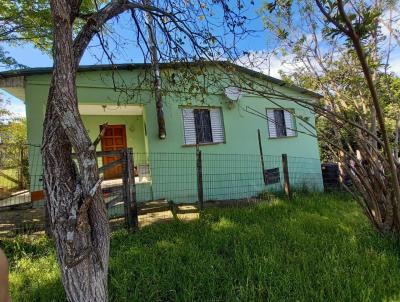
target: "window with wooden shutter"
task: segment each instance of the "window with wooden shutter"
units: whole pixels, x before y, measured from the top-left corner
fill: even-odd
[[[289,111],[281,109],[267,109],[268,129],[270,138],[291,137],[296,136],[295,125],[293,118],[293,114]]]
[[[184,130],[184,141],[186,145],[189,145],[196,144],[196,130],[194,116],[193,109],[189,108],[186,108],[182,109],[183,124]]]
[[[212,130],[213,142],[216,143],[221,143],[225,142],[224,130],[222,118],[221,109],[219,108],[210,109],[211,126]]]
[[[216,143],[223,143],[225,140],[223,123],[221,111],[219,108],[214,108],[210,109],[206,108],[183,108],[182,111],[184,131],[184,139],[185,145],[194,145],[197,141],[199,144]]]
[[[274,110],[267,109],[267,116],[268,124],[269,134],[270,138],[276,138],[277,136],[275,123]]]
[[[284,111],[284,118],[286,130],[286,136],[291,137],[296,135],[295,131],[295,127],[293,119],[293,114],[289,111]]]

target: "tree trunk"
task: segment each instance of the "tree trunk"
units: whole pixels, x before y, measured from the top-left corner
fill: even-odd
[[[400,114],[399,114],[396,119],[395,129],[395,133],[394,150],[394,155],[397,162],[400,163],[399,145],[400,143]]]
[[[371,56],[373,60],[374,65],[375,64],[379,61],[378,56],[378,35],[379,19],[377,19],[374,23],[374,27],[372,31],[372,47]],[[370,106],[371,114],[371,127],[370,131],[375,135],[377,135],[377,115],[376,110],[372,101],[371,102]],[[374,66],[371,70],[371,74],[372,80],[376,87],[377,83],[378,74],[377,71],[377,67]],[[379,147],[377,141],[371,138],[371,143],[375,148]],[[380,5],[380,4],[379,0],[375,0],[374,7],[377,10]]]
[[[159,133],[159,139],[166,139],[166,130],[164,114],[164,109],[162,93],[161,78],[160,70],[157,53],[156,37],[156,33],[154,27],[154,22],[152,14],[148,12],[144,12],[145,16],[145,22],[148,34],[148,42],[151,59],[152,68],[154,77],[154,90],[156,101],[156,108],[158,125]],[[152,5],[151,0],[144,0],[144,5]]]
[[[372,78],[369,66],[360,38],[354,28],[348,16],[345,11],[343,0],[337,0],[339,14],[343,19],[347,27],[348,28],[341,31],[348,36],[353,43],[354,49],[360,62],[367,85],[371,95],[374,110],[375,110],[381,136],[382,136],[383,146],[387,160],[391,177],[393,196],[392,206],[395,214],[395,219],[396,231],[400,233],[400,186],[397,168],[387,133],[382,109],[380,105],[376,88]],[[320,2],[318,2],[320,10],[323,11],[323,9]]]
[[[109,250],[109,228],[106,208],[101,191],[95,151],[81,120],[78,110],[76,87],[76,63],[74,58],[71,13],[71,2],[64,0],[52,0],[51,4],[54,26],[54,44],[53,49],[54,67],[52,83],[50,88],[44,124],[43,144],[44,184],[51,230],[56,246],[57,256],[61,271],[62,281],[69,301],[107,301],[107,281]],[[71,157],[72,148],[77,153],[77,167]]]

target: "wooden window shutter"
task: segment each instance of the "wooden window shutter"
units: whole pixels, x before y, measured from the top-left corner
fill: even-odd
[[[284,113],[285,124],[286,128],[286,132],[288,137],[297,135],[296,134],[294,128],[293,116],[291,112],[285,110]]]
[[[183,122],[184,130],[184,141],[186,145],[189,145],[196,144],[196,129],[194,116],[193,109],[189,108],[183,108],[182,111]]]
[[[267,112],[268,125],[269,135],[270,138],[276,138],[277,136],[275,120],[274,111],[273,109],[268,109]]]
[[[213,142],[216,143],[223,143],[225,140],[224,134],[224,130],[221,112],[222,111],[218,108],[212,108],[214,109],[210,109],[210,115],[212,132]]]

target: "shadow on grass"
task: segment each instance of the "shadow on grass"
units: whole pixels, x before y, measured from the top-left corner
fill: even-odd
[[[371,227],[354,202],[343,201],[343,196],[327,195],[298,195],[293,202],[277,200],[244,208],[207,209],[199,221],[185,223],[177,221],[167,224],[151,225],[134,234],[121,231],[114,233],[111,245],[109,287],[110,301],[234,301],[392,301],[400,298],[400,269],[399,246],[395,241],[377,234]],[[46,292],[49,300],[57,301],[64,298],[53,253],[34,259],[23,257],[14,263],[12,288],[14,293],[26,288],[20,300],[43,301],[41,294]],[[48,275],[37,272],[32,267],[45,267]],[[25,266],[20,263],[28,258],[33,261]]]
[[[260,300],[291,301],[381,301],[399,298],[400,277],[398,247],[392,240],[380,236],[371,228],[355,203],[339,201],[335,196],[315,195],[311,197],[299,196],[293,203],[278,201],[271,204],[262,204],[244,209],[219,209],[206,211],[201,221],[186,224],[178,222],[166,225],[156,225],[145,229],[137,236],[118,231],[113,238],[110,285],[113,290],[110,295],[113,301],[146,300],[230,300],[255,301]]]

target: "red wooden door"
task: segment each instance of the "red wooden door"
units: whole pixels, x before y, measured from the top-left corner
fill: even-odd
[[[127,147],[126,136],[126,132],[125,125],[107,125],[107,128],[101,140],[102,151],[119,150]],[[114,167],[109,169],[104,172],[104,179],[122,178],[122,165],[118,165]],[[103,159],[103,165],[105,165],[121,158],[114,156],[104,156]],[[102,126],[99,127],[102,128]]]

